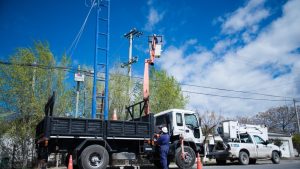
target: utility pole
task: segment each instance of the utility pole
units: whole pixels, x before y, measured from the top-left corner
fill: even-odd
[[[84,99],[83,106],[83,110],[82,114],[86,116],[85,114],[86,102],[86,89],[84,84],[84,97],[83,95]]]
[[[127,63],[123,63],[121,66],[123,69],[126,65],[128,68],[129,84],[131,84],[132,68],[131,64],[136,63],[137,61],[137,57],[132,58],[132,44],[134,35],[136,37],[140,37],[143,33],[139,31],[135,28],[134,28],[132,29],[128,32],[129,33],[124,34],[124,37],[128,39],[129,39],[129,54],[128,61]],[[132,85],[128,85],[128,95],[130,96],[129,101],[130,102],[132,101],[132,97],[130,95],[131,91],[131,87],[130,86]]]
[[[295,112],[297,120],[298,130],[299,134],[300,132],[300,128],[299,117],[296,105],[296,101],[297,100],[293,99]]]
[[[80,73],[80,65],[78,65],[78,71],[75,75],[75,81],[77,82],[76,93],[76,105],[75,118],[77,118],[78,114],[79,101],[80,87],[80,82],[83,82],[84,80],[84,75]]]
[[[131,82],[132,69],[131,64],[135,63],[137,60],[137,58],[132,58],[132,43],[134,35],[136,37],[140,37],[143,33],[139,31],[135,28],[134,28],[130,30],[131,31],[125,34],[124,35],[125,38],[129,39],[129,58],[128,63],[123,64],[123,66],[121,67],[128,66],[128,75],[130,79]]]

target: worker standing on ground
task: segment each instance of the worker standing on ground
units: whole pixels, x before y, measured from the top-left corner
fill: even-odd
[[[158,139],[157,142],[160,146],[160,160],[162,167],[162,169],[168,169],[168,163],[167,159],[169,148],[170,137],[168,133],[168,129],[165,127],[164,127],[161,129],[162,133]]]

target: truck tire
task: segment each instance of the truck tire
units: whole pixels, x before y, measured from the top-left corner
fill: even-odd
[[[249,164],[256,164],[256,159],[249,159]]]
[[[239,163],[242,165],[248,165],[249,163],[249,155],[244,151],[240,151],[239,156]]]
[[[273,151],[272,154],[272,158],[271,159],[274,164],[279,164],[280,162],[280,157],[278,152],[277,151]]]
[[[80,156],[80,160],[82,168],[85,169],[105,169],[107,166],[109,162],[109,155],[106,149],[103,147],[99,145],[90,145],[84,149]]]
[[[226,159],[216,159],[216,163],[219,165],[225,165],[226,163]]]
[[[185,159],[182,159],[181,154],[181,147],[177,148],[175,154],[175,162],[178,167],[178,168],[183,169],[187,169],[192,168],[195,163],[196,157],[194,150],[190,147],[188,146],[184,146],[184,152],[186,153],[185,155]]]

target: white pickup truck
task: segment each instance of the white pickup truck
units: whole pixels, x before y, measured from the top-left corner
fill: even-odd
[[[228,160],[232,161],[238,160],[240,164],[244,165],[251,164],[255,164],[257,159],[267,159],[267,158],[271,159],[274,164],[280,163],[281,152],[278,146],[271,144],[267,141],[267,128],[262,126],[254,125],[239,125],[237,121],[224,121],[220,127],[218,128],[218,132],[223,139],[223,142],[217,142],[214,146],[211,152],[207,153],[207,157],[211,158],[215,158],[218,164],[224,164]]]

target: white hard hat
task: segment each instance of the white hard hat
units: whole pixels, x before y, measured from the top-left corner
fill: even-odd
[[[163,133],[168,133],[168,131],[167,127],[163,127],[162,130]]]

